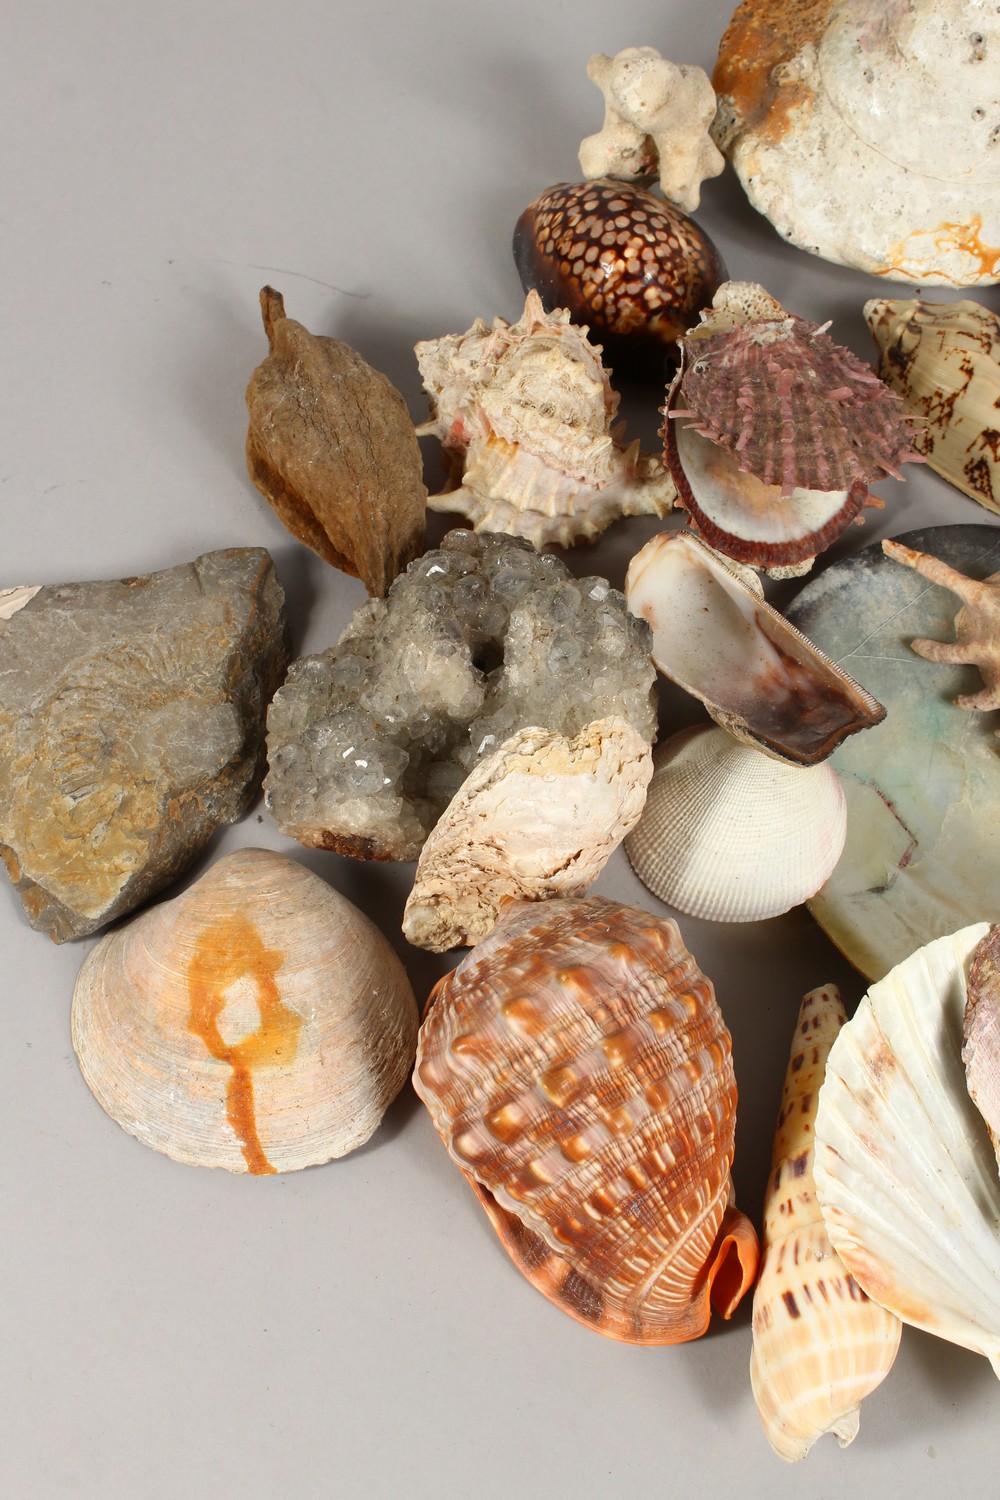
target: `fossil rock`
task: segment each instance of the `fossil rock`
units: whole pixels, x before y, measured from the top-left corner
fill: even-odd
[[[365,858],[408,859],[416,857],[427,835],[478,760],[529,724],[573,736],[597,718],[622,717],[650,743],[655,732],[655,672],[649,659],[650,627],[628,613],[623,596],[600,577],[575,579],[555,555],[539,555],[523,538],[456,530],[397,579],[386,600],[370,600],[358,610],[336,647],[294,663],[268,714],[267,804],[284,832],[304,844]]]
[[[369,594],[383,596],[395,576],[423,548],[426,493],[422,480],[422,458],[403,397],[385,376],[368,365],[353,348],[332,338],[316,336],[285,314],[282,296],[267,286],[261,292],[261,309],[271,352],[251,376],[246,395],[249,414],[247,460],[250,477],[291,533],[331,564],[362,580]]]
[[[267,551],[241,548],[209,553],[188,564],[139,578],[44,587],[0,628],[0,851],[32,925],[59,941],[92,933],[154,894],[195,858],[219,824],[234,821],[245,811],[257,788],[262,765],[264,713],[288,660],[283,593]]]
[[[476,943],[494,927],[502,901],[508,898],[533,900],[585,894],[618,844],[639,819],[652,771],[649,742],[621,719],[609,718],[592,723],[574,738],[530,727],[520,731],[477,765],[424,844],[403,919],[403,933],[412,944],[437,951]]]

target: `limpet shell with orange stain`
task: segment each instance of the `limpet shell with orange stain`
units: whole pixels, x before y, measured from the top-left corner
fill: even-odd
[[[294,1170],[345,1155],[369,1139],[407,1077],[415,1051],[417,1008],[405,971],[387,941],[361,912],[318,877],[293,861],[263,849],[245,849],[219,859],[191,888],[103,938],[87,957],[74,988],[72,1039],[86,1083],[106,1112],[136,1138],[180,1162],[259,1174]]]
[[[750,1222],[734,1207],[731,1181],[737,1097],[730,1042],[710,981],[701,972],[673,922],[610,900],[556,898],[542,903],[509,901],[493,930],[434,991],[421,1028],[414,1084],[451,1156],[473,1187],[510,1258],[534,1287],[578,1321],[609,1337],[636,1344],[672,1344],[696,1338],[707,1329],[711,1304],[728,1318],[756,1275],[758,1241]]]

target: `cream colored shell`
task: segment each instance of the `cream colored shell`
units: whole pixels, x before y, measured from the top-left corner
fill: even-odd
[[[970,1095],[984,1119],[995,1153],[1000,1164],[1000,925],[992,927],[973,953],[969,969],[963,1033],[964,1041],[962,1052]]]
[[[140,1141],[184,1163],[260,1173],[288,1171],[340,1157],[367,1141],[406,1079],[416,1049],[416,1003],[405,972],[385,938],[351,903],[295,861],[259,848],[223,856],[186,892],[145,912],[101,940],[88,956],[77,979],[72,1008],[73,1042],[85,1080],[104,1110]]]
[[[1000,187],[994,158],[1000,119],[1000,18],[993,0],[748,0],[742,0],[723,38],[713,80],[720,101],[713,136],[732,162],[754,206],[769,218],[783,239],[832,261],[895,280],[957,286],[993,283],[1000,277]]]
[[[24,586],[0,589],[0,619],[8,620],[28,603],[40,591],[41,585],[37,586]]]
[[[846,839],[846,804],[839,780],[828,764],[797,766],[768,756],[735,740],[721,728],[700,726],[672,736],[654,754],[654,772],[643,813],[624,845],[634,872],[656,896],[679,911],[708,920],[735,922],[760,920],[783,913],[815,893],[831,874]]]
[[[723,558],[690,532],[676,531],[655,535],[629,563],[625,593],[630,611],[649,622],[653,632],[652,659],[657,669],[703,702],[714,720],[739,740],[800,764],[815,764],[827,757],[846,736],[877,723],[886,715],[882,706],[763,599],[761,587],[750,570],[756,588],[736,574],[740,565]]]
[[[467,332],[418,343],[415,351],[433,416],[418,431],[439,437],[453,485],[427,501],[432,509],[465,515],[477,530],[500,531],[527,538],[539,549],[550,543],[566,546],[594,538],[621,516],[668,513],[677,491],[658,456],[640,453],[638,442],[623,448],[615,422],[619,401],[601,361],[600,350],[562,309],[547,314],[536,291],[528,292],[522,317],[513,325],[498,316],[491,327],[478,318]]]
[[[772,1170],[765,1196],[761,1269],[753,1300],[751,1386],[765,1432],[776,1453],[790,1463],[804,1458],[817,1438],[831,1431],[844,1447],[858,1434],[860,1401],[881,1383],[893,1363],[900,1339],[901,1321],[867,1297],[831,1246],[816,1196],[813,1171],[815,1115],[829,1051],[847,1018],[838,989],[828,984],[804,996],[795,1028],[774,1143]]]
[[[864,305],[865,318],[879,351],[878,374],[902,396],[907,410],[922,421],[914,429],[914,445],[933,469],[967,495],[995,513],[1000,513],[1000,414],[1000,317],[972,300],[943,303],[903,300],[872,299]]]
[[[919,949],[872,986],[831,1050],[817,1115],[815,1175],[818,1195],[831,1242],[866,1293],[905,1321],[986,1355],[1000,1376],[1000,1179],[985,1125],[968,1092],[962,1054],[967,971],[973,952],[990,929],[982,922],[936,940]]]
[[[609,177],[630,182],[643,181],[657,173],[663,196],[689,214],[699,207],[701,182],[722,172],[726,162],[708,134],[716,112],[716,96],[706,73],[699,67],[669,62],[652,46],[625,48],[613,57],[597,53],[588,60],[587,73],[605,97],[605,117],[601,131],[580,143],[579,160],[586,181]]]
[[[572,738],[538,727],[521,729],[475,767],[432,831],[420,855],[413,887],[404,911],[403,930],[410,943],[437,951],[476,943],[493,928],[502,900],[583,895],[596,879],[610,855],[639,818],[652,772],[652,755],[647,741],[622,719],[613,717],[595,721]]]

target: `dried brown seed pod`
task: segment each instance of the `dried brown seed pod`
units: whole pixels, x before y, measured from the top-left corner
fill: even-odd
[[[250,416],[246,458],[251,479],[291,533],[331,564],[361,579],[370,595],[384,596],[392,580],[423,549],[426,499],[420,452],[404,399],[386,377],[368,365],[350,346],[328,337],[316,336],[286,315],[281,294],[266,286],[259,297],[271,352],[250,378],[246,398]]]

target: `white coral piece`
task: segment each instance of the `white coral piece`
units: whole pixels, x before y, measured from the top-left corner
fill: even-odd
[[[612,58],[600,53],[590,57],[587,74],[604,93],[605,117],[601,131],[581,142],[579,158],[584,177],[589,180],[608,177],[631,182],[657,174],[665,197],[688,214],[699,206],[701,182],[722,172],[726,161],[708,134],[716,112],[716,95],[707,74],[699,67],[669,62],[653,47],[633,47],[620,51]]]
[[[491,327],[478,317],[467,332],[417,343],[415,352],[433,415],[417,432],[438,436],[455,485],[428,500],[432,509],[466,515],[476,530],[498,531],[527,538],[539,549],[550,543],[566,546],[593,540],[617,518],[639,514],[665,515],[672,507],[677,491],[659,456],[640,453],[638,442],[623,448],[614,423],[620,398],[612,388],[599,349],[562,308],[547,314],[536,291],[528,292],[522,317],[513,324],[498,316]]]
[[[532,726],[518,731],[475,767],[430,835],[421,854],[412,891],[404,911],[403,930],[410,943],[437,951],[475,943],[492,930],[504,899],[540,899],[583,895],[595,880],[612,852],[639,819],[652,773],[651,750],[646,740],[622,718],[613,716],[591,722],[575,738]]]

